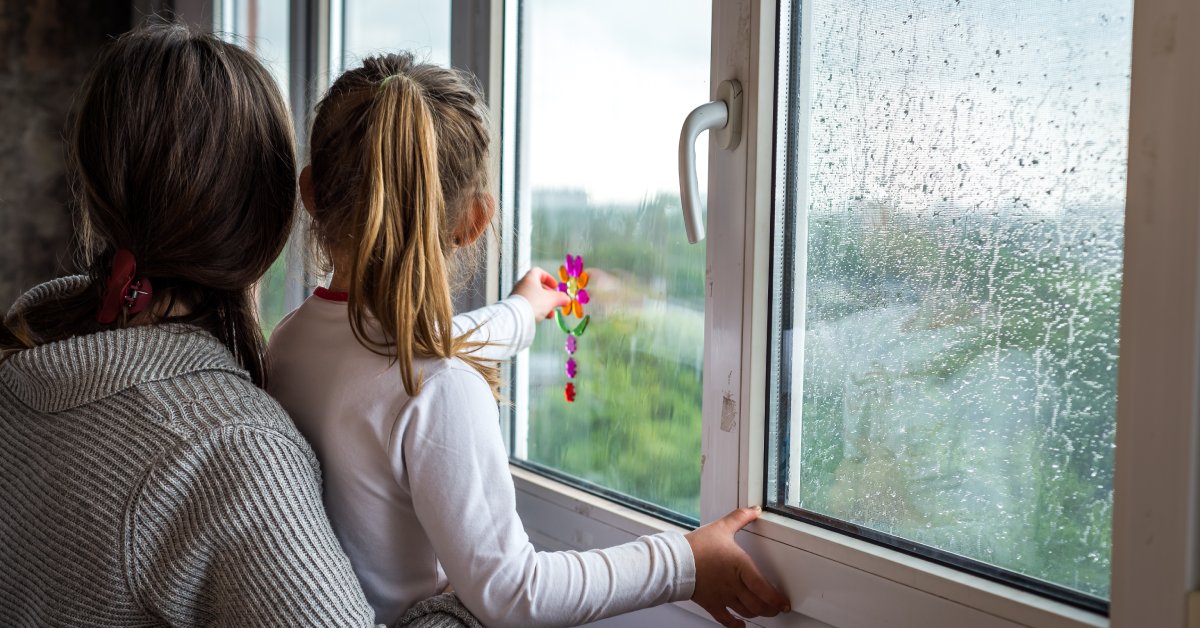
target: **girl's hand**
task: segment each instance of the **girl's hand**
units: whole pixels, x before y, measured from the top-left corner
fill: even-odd
[[[555,308],[567,305],[570,300],[566,294],[558,291],[558,280],[543,269],[534,267],[525,274],[517,283],[512,290],[512,294],[520,295],[528,301],[532,308],[535,319],[551,318]]]
[[[738,509],[718,520],[701,527],[686,535],[693,552],[696,566],[696,582],[692,600],[706,610],[718,623],[729,628],[743,628],[745,623],[729,614],[729,608],[743,617],[771,616],[790,611],[789,601],[763,577],[751,559],[734,541],[735,533],[760,515],[761,507]]]

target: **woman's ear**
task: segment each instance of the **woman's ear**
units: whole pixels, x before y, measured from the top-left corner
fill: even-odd
[[[484,233],[491,221],[495,212],[496,204],[493,194],[487,193],[476,198],[471,204],[455,232],[454,239],[454,244],[461,247],[472,244]]]
[[[312,180],[311,171],[311,165],[307,165],[302,170],[299,177],[299,182],[300,194],[303,206],[310,216],[315,218],[315,193]]]

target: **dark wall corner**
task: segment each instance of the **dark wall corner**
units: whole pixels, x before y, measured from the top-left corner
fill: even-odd
[[[134,17],[131,3],[114,0],[99,2],[84,0],[0,0],[0,272],[0,314],[26,288],[71,270],[70,243],[72,231],[71,196],[66,177],[63,140],[67,115],[74,95],[103,42],[129,29]]]

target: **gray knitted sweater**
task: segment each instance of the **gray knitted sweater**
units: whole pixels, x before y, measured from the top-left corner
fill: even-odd
[[[252,383],[224,346],[209,334],[189,327],[146,326],[81,336],[23,351],[0,366],[0,626],[199,626],[373,626],[373,613],[325,517],[317,459],[280,407]],[[78,285],[79,278],[68,278],[41,285],[19,299],[16,308]]]

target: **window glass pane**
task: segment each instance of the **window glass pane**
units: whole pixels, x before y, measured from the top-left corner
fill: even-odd
[[[284,101],[288,103],[290,68],[289,64],[290,28],[289,3],[252,0],[238,0],[227,4],[231,14],[224,16],[223,30],[235,35],[234,40],[258,56],[271,73],[280,88]],[[269,336],[276,325],[289,310],[287,299],[287,263],[288,255],[286,250],[274,263],[257,286],[259,317],[264,333]]]
[[[411,50],[421,58],[446,67],[450,64],[450,0],[343,0],[345,13],[343,68],[352,68],[360,65],[362,59],[373,54]]]
[[[1006,570],[992,575],[1037,589],[1043,581],[1071,590],[1051,594],[1101,606],[1109,591],[1119,298],[1121,285],[1132,0],[808,0],[793,23],[804,38],[790,56],[790,133],[783,134],[789,165],[777,222],[772,413],[768,501],[783,510],[837,527],[862,526],[864,535],[896,544],[896,536],[926,546],[915,551],[987,572],[977,561]]]
[[[524,85],[521,125],[529,143],[524,160],[532,198],[529,236],[532,263],[556,274],[568,253],[582,256],[590,301],[581,309],[591,320],[572,357],[578,372],[573,379],[566,374],[566,335],[552,323],[541,327],[528,357],[528,392],[517,396],[528,415],[526,459],[694,519],[698,513],[700,459],[705,247],[687,245],[679,206],[676,157],[680,124],[692,108],[709,100],[710,3],[685,0],[667,2],[555,0],[527,0],[523,5]],[[575,402],[565,400],[566,384],[574,385]],[[581,319],[568,317],[571,327]]]
[[[290,13],[288,3],[253,0],[237,0],[232,3],[232,15],[228,17],[223,28],[236,36],[235,40],[257,55],[274,77],[281,90],[286,103],[289,91],[289,79]]]

